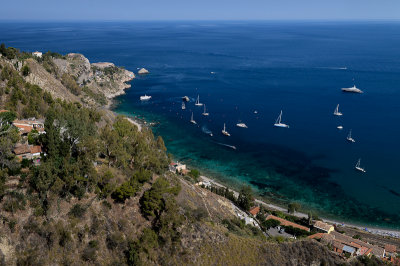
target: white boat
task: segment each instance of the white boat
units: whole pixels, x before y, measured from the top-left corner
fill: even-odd
[[[224,122],[224,127],[222,131],[222,134],[226,136],[230,136],[230,135],[226,130],[226,126]]]
[[[241,122],[242,123],[237,123],[236,126],[242,128],[248,128],[246,124]]]
[[[357,163],[355,167],[355,169],[361,172],[365,173],[367,171],[365,169],[360,166],[361,161],[361,157],[357,162]]]
[[[254,114],[258,114],[258,111],[256,110],[255,109]]]
[[[186,108],[185,104],[186,103],[182,102],[182,110],[185,110]]]
[[[144,101],[148,100],[152,98],[152,96],[149,96],[145,94],[144,96],[140,96],[140,100],[143,101]]]
[[[206,106],[204,103],[204,110],[202,114],[204,116],[209,116],[209,114],[210,113],[206,112]]]
[[[285,124],[281,122],[282,118],[282,109],[280,113],[280,114],[277,119],[274,125],[276,127],[289,128],[289,125]]]
[[[335,109],[333,114],[336,116],[341,116],[344,115],[340,112],[339,111],[339,103]]]
[[[187,96],[183,96],[182,99],[183,101],[188,102],[190,101],[189,97]]]
[[[193,111],[192,113],[190,122],[193,124],[197,124],[195,120],[193,118]]]
[[[349,88],[342,88],[341,90],[344,92],[359,93],[363,93],[363,91],[359,89],[354,85],[353,87]]]
[[[346,139],[350,142],[355,143],[355,140],[352,138],[351,133],[352,135],[352,130],[350,129],[349,133]]]
[[[344,127],[340,125],[336,127],[338,128],[336,129],[342,130],[343,128]]]
[[[199,99],[199,95],[198,95],[195,105],[197,106],[201,106],[204,104],[200,103]]]

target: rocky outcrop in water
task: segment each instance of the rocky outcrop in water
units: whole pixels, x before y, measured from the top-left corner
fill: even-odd
[[[138,72],[138,74],[142,74],[141,75],[145,74],[149,74],[149,71],[147,69],[143,68],[141,68]]]

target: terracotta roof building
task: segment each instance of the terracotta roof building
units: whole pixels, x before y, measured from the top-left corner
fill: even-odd
[[[335,251],[339,253],[347,252],[357,256],[360,255],[367,255],[372,254],[378,257],[383,258],[385,254],[385,249],[381,248],[382,247],[375,246],[365,242],[358,239],[354,239],[349,236],[341,234],[333,230],[330,234],[324,234],[321,239],[321,243],[322,242],[326,244],[330,244],[340,246],[336,243],[341,243],[342,245],[350,247],[351,249],[347,248],[347,249],[341,251]],[[354,252],[349,252],[354,248]]]
[[[319,230],[320,231],[324,232],[329,234],[330,233],[335,230],[333,226],[328,224],[321,221],[317,221],[314,225],[313,227]]]
[[[260,207],[258,206],[254,206],[256,207],[252,207],[249,212],[254,216],[256,216],[260,211]]]
[[[19,120],[18,119],[13,121],[13,125],[19,129],[21,135],[22,134],[26,134],[30,132],[34,129],[38,131],[39,133],[40,134],[45,133],[44,128],[44,124],[42,120],[33,119]]]
[[[385,246],[385,251],[389,253],[396,253],[397,248],[395,247],[397,246],[388,244],[386,245]]]
[[[278,221],[284,226],[292,226],[292,227],[307,231],[308,233],[310,230],[310,228],[300,225],[284,219],[273,215],[268,215],[266,218],[266,220],[273,219]]]
[[[42,150],[40,146],[36,146],[24,144],[16,145],[13,151],[19,160],[26,159],[32,160],[33,159],[35,163],[39,163],[42,151]]]

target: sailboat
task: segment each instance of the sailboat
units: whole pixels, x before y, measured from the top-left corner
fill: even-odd
[[[223,134],[226,136],[230,136],[230,135],[226,130],[226,126],[224,122],[224,127],[222,131],[222,135]]]
[[[209,116],[209,114],[210,113],[206,112],[206,106],[204,103],[204,110],[202,114],[204,116]]]
[[[185,110],[186,108],[185,104],[186,103],[182,102],[182,110]]]
[[[200,103],[199,98],[199,94],[196,100],[195,105],[196,106],[201,106],[204,104]]]
[[[357,161],[357,165],[356,163],[355,169],[361,172],[365,173],[367,171],[365,169],[360,166],[361,158]]]
[[[193,124],[197,124],[195,120],[193,118],[193,111],[192,113],[190,122]]]
[[[344,115],[340,112],[339,111],[339,103],[335,109],[333,114],[336,116],[341,116]]]
[[[280,114],[277,119],[274,125],[276,127],[289,128],[289,125],[285,124],[281,122],[282,118],[282,109],[280,113]]]
[[[352,135],[352,130],[350,129],[349,133],[346,139],[350,142],[354,143],[356,141],[352,138],[351,133]]]

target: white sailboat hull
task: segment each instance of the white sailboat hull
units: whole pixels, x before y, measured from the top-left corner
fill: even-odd
[[[243,128],[248,128],[246,124],[242,123],[239,123],[235,125],[238,127]]]
[[[366,170],[360,167],[357,167],[356,165],[355,169],[361,172],[366,173]]]
[[[190,123],[195,124],[197,124],[196,121],[192,120],[191,119]]]
[[[289,125],[282,123],[275,123],[274,126],[277,127],[285,128],[289,128]]]
[[[209,113],[202,113],[203,116],[209,116]]]
[[[347,140],[350,142],[355,143],[355,140],[354,139],[350,137],[350,139],[348,136]]]
[[[222,130],[222,134],[226,136],[230,136],[230,134],[226,131]]]

